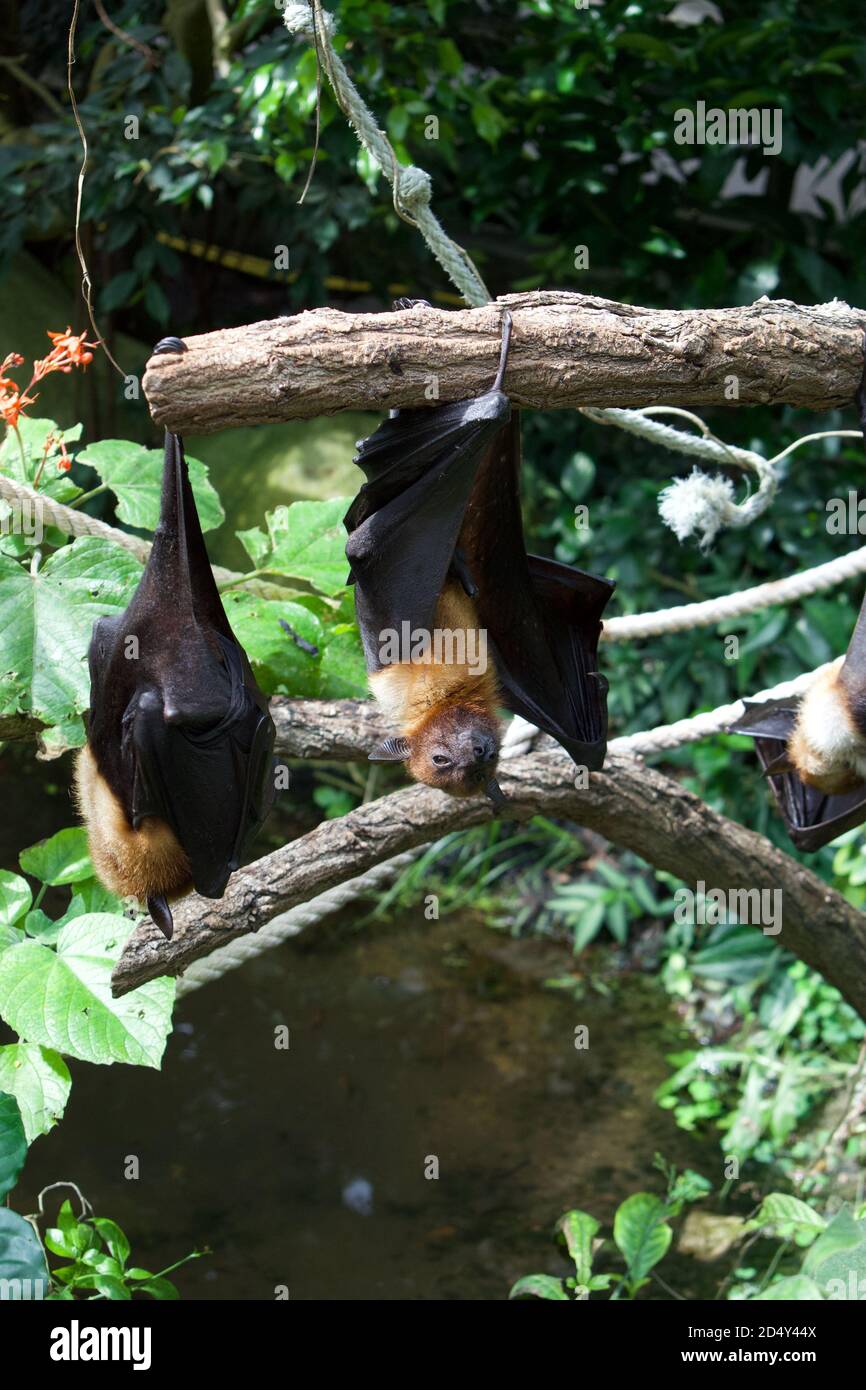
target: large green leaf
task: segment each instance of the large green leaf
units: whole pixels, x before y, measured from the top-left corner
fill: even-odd
[[[663,1257],[670,1245],[672,1237],[672,1230],[665,1220],[665,1207],[658,1197],[646,1193],[635,1193],[621,1204],[616,1213],[614,1223],[614,1240],[627,1262],[631,1282],[642,1280]]]
[[[27,1142],[19,1105],[15,1097],[0,1090],[0,1200],[15,1186],[27,1154]]]
[[[22,1036],[80,1059],[103,1064],[118,1062],[159,1067],[169,1029],[176,982],[167,977],[152,980],[130,994],[114,1000],[111,993],[110,973],[132,928],[128,919],[98,912],[73,919],[60,931],[56,952],[41,943],[29,940],[7,949],[0,958],[0,1014]]]
[[[71,1089],[71,1077],[65,1062],[57,1052],[30,1042],[20,1042],[0,1047],[0,1090],[14,1096],[17,1100],[28,1143],[50,1130],[61,1118]]]
[[[163,451],[144,448],[140,444],[123,440],[107,440],[91,445],[77,456],[80,461],[93,467],[117,497],[117,515],[123,522],[135,528],[154,531],[158,523],[163,464]],[[206,466],[199,461],[187,456],[189,474],[203,532],[213,529],[222,523],[224,515],[218,495],[208,479]]]
[[[257,567],[292,578],[305,580],[320,592],[333,597],[347,586],[347,562],[345,556],[346,534],[342,519],[348,505],[348,499],[338,498],[326,501],[298,501],[288,506],[280,506],[266,517],[268,532],[266,536],[258,529],[237,533]]]
[[[20,867],[27,873],[52,886],[76,883],[93,878],[93,868],[89,856],[87,834],[83,827],[71,827],[62,830],[53,835],[22,851],[19,857]]]
[[[26,881],[18,875],[3,869],[0,873],[0,924],[11,926],[25,916],[32,902],[32,896],[30,888]]]
[[[279,692],[297,697],[314,698],[320,696],[323,629],[320,620],[305,607],[293,602],[259,598],[251,595],[228,592],[223,597],[228,618],[238,640],[246,651],[258,682],[268,694]],[[281,625],[284,621],[304,642],[316,648],[315,654],[305,651]]]
[[[86,655],[95,619],[123,611],[142,572],[139,563],[126,551],[109,542],[82,537],[49,557],[34,576],[26,566],[0,554],[0,630],[3,639],[0,660],[0,714],[32,713],[48,725],[70,723],[88,706],[89,680]]]
[[[49,1276],[44,1254],[32,1225],[21,1216],[10,1210],[0,1207],[0,1300],[20,1301],[44,1298],[48,1292]]]

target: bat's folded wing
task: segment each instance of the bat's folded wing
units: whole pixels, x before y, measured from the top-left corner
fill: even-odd
[[[829,795],[804,783],[794,772],[768,773],[768,769],[784,752],[797,718],[800,698],[792,696],[763,702],[744,701],[744,715],[728,727],[730,732],[754,737],[756,751],[791,839],[796,847],[806,852],[813,852],[866,820],[866,784],[844,795]]]
[[[368,477],[344,518],[349,537],[346,551],[356,592],[356,605],[369,669],[377,669],[380,634],[408,622],[411,628],[432,632],[438,600],[446,580],[479,464],[489,443],[508,418],[511,403],[498,390],[469,401],[440,406],[430,410],[402,411],[385,421],[374,434],[360,444],[356,460]]]
[[[214,682],[222,681],[225,698],[219,720],[205,728],[194,719],[184,723],[182,711],[167,723],[163,695],[154,689],[143,692],[127,715],[125,740],[134,764],[133,821],[136,828],[147,815],[158,815],[170,825],[190,862],[195,890],[205,897],[221,898],[230,874],[238,867],[245,844],[265,818],[273,798],[272,759],[275,729],[259,692],[245,685],[243,656],[236,643],[219,638],[226,659],[220,670],[208,673],[209,698],[213,698]]]

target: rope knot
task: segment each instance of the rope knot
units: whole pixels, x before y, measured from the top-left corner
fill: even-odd
[[[415,166],[408,166],[400,169],[398,188],[398,195],[401,206],[411,214],[430,205],[432,194],[432,182],[430,176],[423,170]]]
[[[300,0],[296,4],[290,1],[283,7],[283,18],[286,29],[291,33],[312,39],[314,35],[313,18],[312,8],[308,0]],[[327,38],[333,38],[336,28],[335,18],[329,13],[323,10],[322,17]]]

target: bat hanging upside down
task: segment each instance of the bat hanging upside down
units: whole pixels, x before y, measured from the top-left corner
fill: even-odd
[[[729,730],[755,738],[756,750],[793,843],[802,850],[813,851],[866,820],[866,601],[865,597],[847,652],[819,675],[802,696],[783,697],[762,702],[746,701],[744,714]],[[866,437],[866,369],[856,399],[862,429]]]
[[[371,691],[398,730],[369,754],[372,761],[404,761],[413,778],[461,797],[486,793],[499,806],[505,801],[495,777],[500,745],[499,705],[517,713],[558,739],[578,764],[596,770],[603,765],[607,731],[606,682],[596,669],[602,613],[615,585],[569,566],[526,554],[519,497],[520,422],[502,388],[511,338],[511,315],[504,311],[499,369],[491,389],[477,398],[433,407],[395,411],[360,447],[356,459],[367,478],[346,514],[347,552]],[[394,308],[427,311],[427,302],[400,300]]]
[[[172,936],[171,900],[194,889],[209,898],[220,898],[247,842],[263,821],[273,798],[274,726],[245,654],[232,633],[210,567],[179,436],[167,433],[159,524],[142,578],[124,614],[95,623],[89,653],[91,692],[87,743],[76,766],[76,794],[97,876],[113,893],[141,900],[167,938]],[[184,352],[180,339],[165,339],[154,351]]]

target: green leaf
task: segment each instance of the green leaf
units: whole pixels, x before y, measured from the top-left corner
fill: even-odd
[[[12,926],[28,911],[32,901],[32,896],[30,888],[26,881],[17,874],[3,870],[0,874],[0,924]]]
[[[55,921],[40,909],[35,909],[28,913],[25,919],[24,926],[27,935],[48,945],[55,945],[63,923],[59,921]]]
[[[614,1223],[614,1241],[627,1261],[630,1282],[641,1281],[663,1257],[669,1248],[672,1237],[672,1230],[665,1220],[666,1211],[663,1203],[656,1196],[645,1193],[635,1193],[621,1204],[616,1213]]]
[[[348,505],[348,498],[338,498],[327,501],[298,501],[288,506],[280,506],[266,517],[268,530],[267,551],[262,549],[261,539],[253,540],[253,532],[238,533],[258,568],[266,568],[287,577],[305,580],[320,592],[330,597],[339,594],[347,585],[347,562],[345,556],[346,534],[342,519]]]
[[[817,1235],[826,1228],[826,1220],[805,1202],[796,1197],[780,1193],[772,1193],[765,1197],[753,1221],[748,1224],[754,1228],[770,1228],[779,1236],[789,1238],[798,1230]]]
[[[122,612],[141,574],[141,566],[128,552],[104,540],[80,538],[49,557],[35,575],[19,563],[0,555],[0,630],[4,634],[0,662],[0,714],[32,713],[48,725],[67,725],[88,706],[90,689],[86,655],[94,621],[101,616]]]
[[[92,466],[117,497],[117,515],[123,522],[139,529],[154,531],[158,523],[163,466],[163,450],[146,449],[140,444],[123,440],[106,440],[92,445],[78,455],[78,460]],[[222,523],[224,515],[217,493],[209,481],[205,464],[186,455],[190,478],[203,532],[213,529]]]
[[[93,867],[89,856],[87,834],[83,827],[72,827],[61,830],[54,835],[22,851],[19,857],[20,866],[25,872],[51,886],[55,886],[79,882],[93,878]]]
[[[121,1267],[125,1266],[130,1253],[130,1244],[124,1232],[115,1222],[107,1218],[93,1218],[93,1224],[105,1242],[111,1254]]]
[[[0,1091],[0,1200],[15,1186],[27,1154],[27,1142],[18,1102],[14,1096]]]
[[[10,1044],[0,1047],[0,1090],[12,1095],[17,1099],[28,1143],[50,1130],[62,1117],[71,1088],[71,1077],[66,1064],[56,1051],[44,1048],[28,1041]]]
[[[18,1214],[8,1209],[0,1207],[0,1301],[7,1300],[20,1301],[45,1298],[49,1285],[49,1275],[41,1245],[31,1224]]]
[[[537,1274],[522,1277],[514,1284],[509,1293],[509,1299],[514,1299],[526,1296],[532,1296],[548,1300],[563,1301],[568,1301],[568,1296],[563,1286],[562,1280],[544,1274]]]
[[[257,680],[267,693],[274,693],[280,689],[295,697],[316,698],[320,696],[321,670],[320,654],[325,640],[322,625],[317,617],[306,608],[294,602],[259,598],[253,595],[230,592],[222,596],[232,629],[247,653]],[[315,655],[301,648],[281,625],[284,621],[302,639],[317,649]]]
[[[576,1278],[581,1285],[588,1285],[592,1274],[593,1240],[600,1227],[600,1223],[588,1213],[578,1210],[570,1210],[559,1220],[558,1226],[565,1238],[569,1254],[575,1264]]]
[[[151,981],[118,1000],[111,995],[111,972],[132,927],[126,919],[108,914],[89,914],[66,923],[59,937],[56,952],[39,943],[29,941],[0,955],[0,1012],[12,1028],[30,1041],[53,1047],[71,1056],[96,1063],[120,1062],[159,1067],[170,1025],[175,982],[167,976]]]

